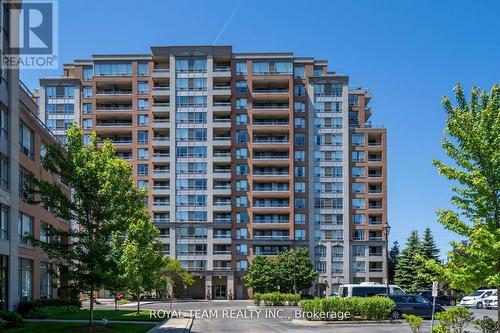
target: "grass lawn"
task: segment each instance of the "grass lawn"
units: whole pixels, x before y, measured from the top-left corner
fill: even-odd
[[[56,323],[42,322],[38,323],[32,322],[24,322],[21,327],[13,328],[5,330],[2,330],[2,333],[64,333],[91,332],[118,333],[142,333],[146,332],[154,326],[153,324],[109,324],[105,326],[95,325],[91,331],[87,324],[73,323]]]
[[[135,310],[122,310],[100,309],[94,309],[94,320],[100,320],[104,318],[109,320],[138,321],[161,321],[166,319],[150,318],[149,314],[149,310],[141,310],[138,317]],[[84,309],[79,312],[64,314],[50,319],[79,319],[88,320],[89,316],[89,310]]]

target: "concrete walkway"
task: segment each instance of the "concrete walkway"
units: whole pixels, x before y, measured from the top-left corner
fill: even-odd
[[[193,324],[193,318],[172,318],[168,320],[168,321],[158,325],[151,329],[146,333],[189,333]]]
[[[30,322],[48,322],[69,323],[88,323],[88,320],[66,319],[23,319],[23,321]],[[115,320],[108,320],[107,323],[110,324],[114,323],[129,324],[152,324],[157,325],[159,321],[137,321]],[[102,324],[102,320],[98,319],[94,319],[94,323],[98,324]]]

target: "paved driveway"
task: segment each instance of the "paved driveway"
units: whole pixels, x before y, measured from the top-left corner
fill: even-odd
[[[390,332],[412,333],[406,323],[396,324],[314,324],[294,320],[298,308],[290,307],[256,307],[249,301],[205,301],[187,302],[147,303],[140,307],[146,309],[166,311],[176,315],[194,315],[195,317],[191,332],[195,333],[216,332],[260,333],[283,332],[333,332],[351,333],[372,332]],[[496,319],[497,315],[497,310],[471,309],[478,319],[486,315]],[[430,328],[430,321],[425,319],[423,332],[428,332]],[[473,327],[469,326],[468,331],[475,332]]]

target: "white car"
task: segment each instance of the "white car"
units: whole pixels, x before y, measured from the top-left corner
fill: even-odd
[[[484,299],[484,307],[487,309],[497,309],[498,307],[498,296],[496,291],[495,293],[488,297]]]
[[[493,295],[493,293],[497,293],[495,289],[481,289],[483,290],[478,290],[471,294],[465,297],[461,300],[460,305],[466,307],[474,307],[479,309],[484,307],[484,300],[488,297]]]

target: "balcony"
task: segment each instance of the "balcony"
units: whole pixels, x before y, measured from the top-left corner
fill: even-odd
[[[289,140],[287,136],[279,137],[269,137],[259,136],[255,136],[253,139],[253,143],[256,144],[288,144],[289,142]]]
[[[289,110],[289,104],[280,104],[276,103],[268,104],[263,104],[257,103],[253,105],[253,110],[281,110],[279,111],[285,110]]]
[[[282,241],[286,241],[290,240],[290,236],[288,235],[254,235],[253,238],[255,240],[265,240]]]
[[[170,94],[170,90],[169,86],[154,86],[152,90],[152,95],[153,97],[158,96],[169,96]]]
[[[158,119],[154,119],[152,127],[154,129],[161,129],[170,128],[170,119],[161,119],[156,118]]]
[[[117,121],[111,120],[113,121],[98,121],[96,124],[97,127],[132,127],[132,122],[130,121]]]
[[[230,66],[219,66],[215,65],[213,69],[213,77],[231,77],[231,70]]]
[[[227,85],[218,85],[213,87],[213,95],[224,96],[230,96],[231,94],[231,86]]]
[[[288,184],[278,183],[271,183],[269,184],[255,184],[254,187],[254,191],[257,192],[289,192],[289,188]]]
[[[289,202],[287,201],[281,201],[275,200],[277,201],[265,200],[256,200],[253,205],[254,208],[289,208]]]
[[[253,159],[256,160],[289,160],[289,155],[286,151],[286,153],[269,153],[259,152],[255,152],[253,155]]]
[[[289,121],[287,120],[259,120],[255,119],[253,123],[254,126],[287,126],[289,125]]]
[[[152,112],[156,112],[160,113],[165,112],[169,112],[170,110],[170,103],[166,102],[154,102],[152,106]]]
[[[130,89],[97,89],[96,95],[102,95],[106,96],[111,95],[132,95],[132,90]]]
[[[170,74],[170,72],[169,68],[154,68],[152,72],[152,77],[155,78],[169,78]]]
[[[99,112],[131,112],[132,110],[132,105],[130,104],[97,104],[96,107],[96,111]]]
[[[166,147],[170,145],[170,137],[168,136],[162,135],[158,135],[153,138],[152,145],[154,147]]]

